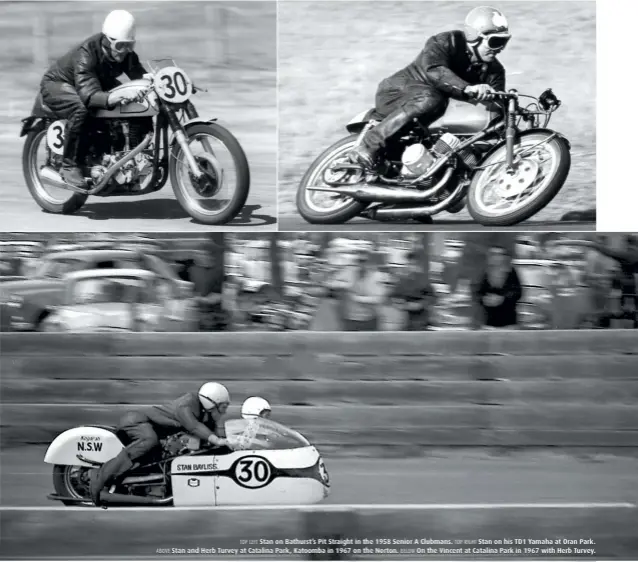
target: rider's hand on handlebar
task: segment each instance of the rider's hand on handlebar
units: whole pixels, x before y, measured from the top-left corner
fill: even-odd
[[[108,101],[108,105],[112,107],[119,104],[123,104],[141,101],[145,96],[147,92],[141,91],[137,93],[114,92],[109,95]]]
[[[493,99],[493,95],[492,95],[495,91],[490,85],[484,84],[480,84],[476,85],[471,85],[465,88],[464,93],[469,97],[475,99],[479,101],[485,101]]]

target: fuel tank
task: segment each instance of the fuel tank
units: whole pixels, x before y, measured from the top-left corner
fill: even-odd
[[[136,117],[150,117],[154,116],[158,113],[157,106],[157,97],[154,92],[150,92],[147,97],[139,103],[137,102],[124,105],[119,105],[112,109],[101,109],[96,112],[95,116],[98,118],[126,119]],[[120,91],[136,93],[149,88],[150,84],[150,80],[146,79],[139,79],[128,82],[110,90],[110,93]]]
[[[476,134],[487,126],[491,120],[498,116],[499,112],[494,109],[490,110],[485,106],[481,104],[473,104],[457,100],[451,99],[447,110],[443,117],[442,117],[430,125],[430,130],[444,129],[452,134]]]

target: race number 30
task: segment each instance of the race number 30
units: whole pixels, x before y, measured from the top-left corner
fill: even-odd
[[[254,456],[247,456],[239,460],[235,466],[235,479],[240,486],[253,489],[265,486],[269,483],[272,477],[272,471],[270,463],[265,458]]]
[[[62,155],[63,153],[65,134],[66,120],[57,120],[48,127],[47,134],[47,144],[52,152],[58,155]]]
[[[171,103],[182,103],[191,97],[192,90],[192,82],[184,71],[177,67],[167,67],[162,69],[157,73],[155,78],[156,90],[159,96],[164,100]]]

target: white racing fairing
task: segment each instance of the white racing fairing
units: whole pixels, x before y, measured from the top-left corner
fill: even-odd
[[[320,454],[301,434],[270,420],[257,419],[253,420],[231,420],[225,424],[228,439],[242,449],[224,455],[197,455],[181,457],[172,461],[171,468],[174,506],[200,505],[274,505],[290,504],[294,505],[318,503],[329,494],[329,478]]]
[[[123,445],[119,439],[112,431],[95,426],[80,426],[61,433],[50,445],[45,455],[44,462],[49,464],[60,465],[70,465],[86,467],[92,467],[96,463],[103,463],[114,457],[123,449]]]

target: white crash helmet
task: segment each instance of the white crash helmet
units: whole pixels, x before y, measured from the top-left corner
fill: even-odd
[[[244,419],[247,419],[257,417],[261,417],[261,414],[265,411],[271,412],[271,407],[268,401],[260,397],[248,397],[244,402],[241,408],[241,414]]]
[[[502,12],[494,8],[487,6],[480,6],[471,10],[466,17],[464,24],[464,31],[466,39],[470,44],[477,44],[481,41],[485,41],[490,49],[499,50],[504,48],[508,43],[511,37],[508,21]]]
[[[227,388],[222,384],[214,382],[207,382],[202,385],[198,391],[198,395],[200,402],[205,410],[210,410],[216,407],[218,407],[224,404],[230,404],[231,399]]]
[[[112,49],[117,52],[132,51],[134,47],[136,39],[136,25],[134,16],[126,10],[114,10],[109,13],[105,19],[102,28],[102,32],[108,40]]]

